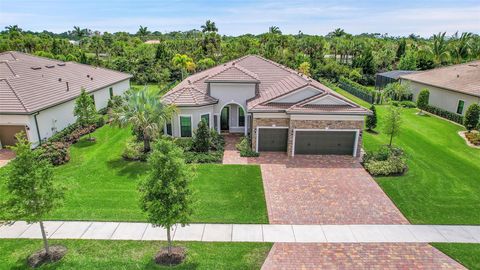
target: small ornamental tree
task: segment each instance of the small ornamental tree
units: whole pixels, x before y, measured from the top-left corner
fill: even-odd
[[[306,76],[311,76],[310,70],[311,66],[309,62],[303,62],[299,65],[298,70],[298,71]]]
[[[193,139],[193,146],[196,152],[208,152],[210,147],[210,133],[205,119],[202,119],[199,123]]]
[[[1,220],[13,221],[14,220],[24,220],[30,223],[39,222],[45,251],[45,259],[49,260],[51,255],[46,233],[43,222],[45,216],[52,212],[61,202],[64,196],[63,189],[53,183],[53,172],[52,167],[49,161],[40,157],[40,151],[32,151],[30,142],[25,137],[25,133],[21,132],[16,135],[17,143],[11,149],[16,153],[16,158],[11,161],[11,170],[8,171],[6,182],[6,195],[0,206],[2,215]]]
[[[480,105],[476,104],[473,104],[469,106],[465,114],[464,121],[464,125],[468,132],[476,128],[479,123],[480,113]]]
[[[429,91],[427,88],[423,88],[418,95],[417,100],[417,107],[422,110],[426,108],[426,107],[429,103]]]
[[[373,104],[370,108],[370,109],[372,112],[372,114],[367,116],[366,119],[366,126],[368,131],[371,131],[376,128],[377,124],[377,118],[376,109],[374,105]]]
[[[167,232],[168,248],[168,253],[170,256],[172,249],[171,228],[176,224],[186,225],[189,221],[192,210],[191,206],[192,200],[191,191],[189,187],[189,180],[194,176],[189,166],[187,166],[183,158],[183,151],[171,141],[160,139],[154,146],[152,151],[148,159],[149,170],[146,176],[141,182],[139,186],[139,190],[141,194],[140,200],[141,208],[147,215],[147,220],[154,226],[159,226],[165,228]]]
[[[397,136],[400,132],[401,124],[402,124],[401,113],[401,107],[391,106],[389,106],[385,118],[384,130],[385,134],[386,134],[390,136],[389,144],[390,148],[392,146],[393,138]]]
[[[94,102],[93,97],[87,94],[83,87],[80,94],[75,101],[74,114],[77,119],[77,123],[82,127],[86,127],[95,124],[99,116],[96,110]],[[91,136],[89,132],[89,139],[91,139]]]

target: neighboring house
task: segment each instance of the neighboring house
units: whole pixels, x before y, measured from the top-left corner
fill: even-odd
[[[414,102],[416,100],[420,91],[425,88],[429,90],[430,94],[429,101],[429,105],[437,107],[460,115],[464,115],[466,110],[471,104],[480,103],[480,61],[475,61],[467,63],[439,68],[407,75],[400,76],[402,84],[408,83],[413,94]]]
[[[70,62],[64,62],[30,55],[18,52],[9,51],[0,54],[0,146],[11,145],[15,143],[14,135],[21,131],[25,131],[28,139],[35,147],[42,140],[46,139],[76,121],[73,114],[75,99],[80,93],[82,87],[93,96],[96,108],[100,109],[106,107],[109,99],[114,95],[121,95],[129,88],[131,75],[106,69]]]
[[[377,89],[381,89],[385,88],[388,84],[396,82],[400,81],[399,80],[400,76],[409,74],[414,73],[418,72],[417,71],[405,70],[394,70],[385,72],[375,74],[375,88]]]
[[[159,40],[148,40],[143,43],[147,44],[159,44],[162,42]]]
[[[164,129],[167,134],[177,137],[191,137],[200,120],[205,119],[210,127],[219,132],[241,133],[252,137],[252,149],[258,151],[282,151],[291,156],[298,154],[342,154],[356,156],[360,154],[364,116],[371,112],[336,93],[320,83],[293,70],[259,56],[249,55],[195,74],[187,78],[162,97],[166,103],[175,104],[178,108],[178,112]]]

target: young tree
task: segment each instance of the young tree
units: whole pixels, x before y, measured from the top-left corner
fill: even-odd
[[[377,124],[377,118],[376,109],[374,105],[373,104],[370,108],[371,112],[372,110],[372,115],[368,115],[366,118],[366,126],[368,131],[371,131],[376,128]]]
[[[75,100],[74,114],[77,118],[77,123],[82,127],[93,125],[96,121],[98,117],[98,113],[96,110],[94,102],[93,97],[87,94],[84,88],[82,88],[80,96]],[[89,132],[89,139],[91,139],[91,136]]]
[[[476,104],[473,104],[469,106],[465,114],[464,121],[464,125],[468,132],[476,128],[479,123],[480,113],[480,105]]]
[[[390,148],[392,146],[393,138],[397,136],[399,134],[402,122],[401,115],[401,108],[399,107],[393,106],[389,106],[385,118],[384,133],[390,136],[389,144]]]
[[[208,125],[205,119],[203,119],[199,122],[197,130],[195,131],[195,135],[193,141],[193,145],[195,149],[195,151],[200,152],[207,152],[209,151],[210,143],[210,133],[208,127]]]
[[[139,90],[129,90],[125,96],[125,102],[120,106],[114,107],[110,113],[114,124],[115,123],[122,127],[132,125],[134,130],[141,132],[144,145],[144,152],[146,153],[150,151],[150,142],[159,135],[160,132],[163,128],[165,122],[170,120],[175,111],[175,107],[164,103],[160,99],[158,91],[150,91],[146,88]]]
[[[403,70],[416,70],[417,68],[417,61],[415,53],[408,51],[400,60],[398,65],[398,69]]]
[[[427,88],[423,88],[418,95],[417,100],[417,107],[422,110],[426,108],[426,107],[429,103],[429,91]]]
[[[154,226],[159,226],[165,228],[167,232],[168,248],[168,254],[171,254],[172,241],[170,233],[172,226],[178,223],[185,226],[188,222],[192,211],[191,205],[192,201],[192,193],[189,187],[189,180],[194,176],[191,167],[187,166],[183,158],[183,151],[171,141],[167,140],[159,140],[154,146],[154,148],[148,159],[149,170],[146,176],[141,182],[139,186],[139,190],[141,194],[140,200],[141,208],[147,215],[147,220]]]
[[[172,60],[172,64],[177,68],[181,70],[182,76],[182,80],[185,78],[187,69],[188,70],[191,70],[195,65],[192,58],[184,54],[175,54],[175,55]]]
[[[7,172],[6,186],[7,196],[0,206],[2,215],[1,219],[8,220],[24,220],[30,223],[39,222],[46,256],[48,260],[51,255],[46,233],[43,222],[44,217],[55,209],[63,199],[64,195],[62,188],[54,184],[52,167],[48,160],[41,158],[39,151],[32,151],[30,142],[25,138],[25,133],[21,132],[16,135],[17,142],[15,146],[11,147],[16,154],[16,158],[11,161],[11,170]]]

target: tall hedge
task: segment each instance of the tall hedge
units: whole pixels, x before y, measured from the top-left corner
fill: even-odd
[[[470,131],[476,128],[479,122],[480,114],[480,106],[477,104],[473,104],[469,106],[465,114],[464,121],[464,125],[467,130]]]
[[[425,88],[420,91],[420,92],[417,99],[417,107],[421,109],[424,109],[429,103],[429,90]]]

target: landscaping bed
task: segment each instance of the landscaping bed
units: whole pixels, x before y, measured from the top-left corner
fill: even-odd
[[[66,256],[57,262],[46,265],[36,269],[260,269],[272,245],[268,243],[216,243],[194,242],[178,242],[174,245],[186,247],[187,255],[185,261],[176,267],[159,266],[153,261],[154,255],[167,243],[156,241],[116,241],[94,240],[50,240],[52,244],[64,245],[68,250]],[[42,247],[42,240],[20,239],[12,239],[10,240],[0,240],[0,269],[27,269],[27,256]]]

